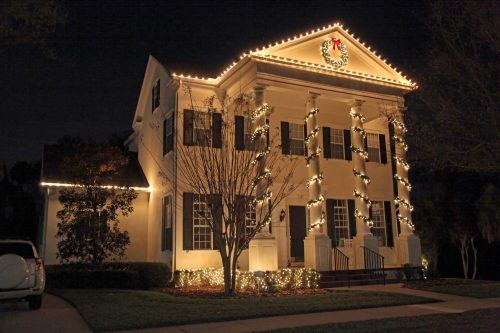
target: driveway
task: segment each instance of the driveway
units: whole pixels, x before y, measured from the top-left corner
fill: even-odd
[[[75,308],[63,300],[55,296],[46,293],[44,296],[41,309],[32,311],[28,309],[27,302],[9,303],[0,303],[0,333],[18,333],[29,332],[46,333],[70,332],[74,333],[91,332],[87,325]]]

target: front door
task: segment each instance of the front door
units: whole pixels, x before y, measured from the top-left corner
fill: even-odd
[[[290,233],[291,243],[291,257],[294,257],[296,261],[302,261],[304,257],[304,240],[306,236],[306,210],[305,206],[289,206]]]

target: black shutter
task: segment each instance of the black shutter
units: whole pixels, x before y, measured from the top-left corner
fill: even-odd
[[[344,143],[345,159],[348,160],[352,160],[351,144],[351,134],[350,130],[344,130]]]
[[[238,150],[244,150],[245,148],[245,144],[244,140],[245,136],[244,129],[244,117],[242,116],[235,116],[235,148]]]
[[[189,146],[193,145],[194,143],[193,137],[194,133],[194,111],[192,110],[186,109],[184,110],[183,121],[184,125],[183,138],[184,145]]]
[[[156,83],[156,103],[155,103],[158,108],[160,104],[160,81],[159,79]]]
[[[397,181],[394,177],[394,176],[397,172],[397,168],[395,158],[394,160],[395,150],[394,128],[394,126],[390,121],[389,124],[389,131],[390,153],[392,172],[393,191],[394,197],[398,197],[398,190]],[[401,228],[399,220],[397,219],[396,223],[397,227],[397,234],[401,233]]]
[[[328,127],[324,127],[322,128],[323,132],[323,152],[324,158],[331,158],[331,139],[330,128]]]
[[[270,146],[270,127],[267,129],[266,134],[266,148]],[[269,126],[270,122],[269,119],[266,119],[266,124]]]
[[[290,150],[289,131],[289,123],[287,122],[281,122],[281,138],[282,154],[290,154]]]
[[[172,113],[171,117],[170,118],[171,134],[170,134],[167,146],[167,153],[173,150],[173,147],[175,135],[175,113]]]
[[[387,245],[389,247],[393,247],[394,245],[393,233],[392,224],[392,218],[391,205],[390,201],[384,201],[384,211],[386,223]]]
[[[357,233],[356,228],[356,218],[354,213],[355,209],[355,201],[351,199],[349,199],[348,202],[349,222],[350,238],[352,239],[356,234]]]
[[[193,250],[193,193],[184,192],[183,195],[183,250]]]
[[[167,119],[164,119],[163,124],[163,156],[166,155],[167,151],[167,137],[166,133],[167,123]]]
[[[364,149],[368,154],[368,145],[367,136],[365,136],[363,142],[364,140]],[[367,161],[369,161],[368,157],[366,160]]]
[[[381,163],[386,164],[387,164],[387,153],[386,146],[385,135],[381,134],[379,136],[380,153],[381,159]]]
[[[221,139],[222,133],[222,117],[221,113],[213,112],[212,115],[212,140],[213,138],[212,147],[215,148],[221,148],[222,146],[222,137]]]
[[[151,111],[154,112],[155,108],[155,92],[156,86],[154,85],[151,91]]]
[[[337,242],[335,232],[334,207],[335,200],[331,199],[327,199],[326,201],[327,219],[327,227],[328,235],[332,241],[332,243],[333,247],[337,247]]]
[[[212,198],[211,199],[211,203],[213,206],[213,226],[212,230],[213,236],[212,234],[213,240],[213,250],[218,249],[220,248],[219,244],[216,240],[216,235],[221,235],[222,231],[221,232],[222,222],[222,213],[223,208],[222,203],[222,196],[219,194],[214,194]]]
[[[307,136],[307,125],[305,122],[304,127],[304,155],[307,156],[308,156],[308,151],[307,142],[306,144],[305,140]]]

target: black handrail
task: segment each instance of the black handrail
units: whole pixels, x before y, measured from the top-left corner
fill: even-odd
[[[341,272],[347,275],[348,287],[350,287],[349,263],[349,257],[346,255],[336,247],[333,247],[334,261],[334,266],[335,274],[339,274]]]
[[[384,260],[385,260],[383,256],[376,252],[364,246],[362,246],[364,253],[364,257],[365,273],[370,275],[371,278],[375,277],[381,279],[385,285],[386,281]]]

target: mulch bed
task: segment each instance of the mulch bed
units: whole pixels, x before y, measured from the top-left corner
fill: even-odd
[[[174,296],[178,296],[194,298],[244,298],[260,296],[261,297],[279,297],[294,296],[311,295],[328,293],[329,291],[321,289],[307,289],[285,290],[270,292],[265,292],[261,291],[259,294],[256,290],[238,290],[236,295],[230,297],[224,294],[224,290],[223,287],[199,286],[200,287],[164,288],[155,290],[161,292]]]

